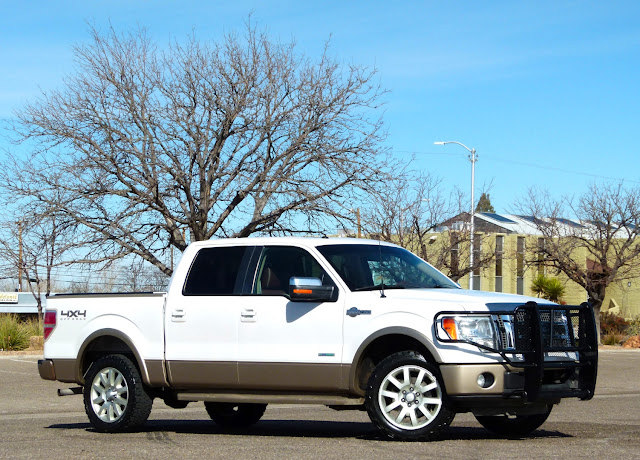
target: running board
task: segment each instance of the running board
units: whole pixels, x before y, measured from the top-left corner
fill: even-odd
[[[232,402],[233,403],[251,403],[274,404],[317,404],[321,405],[358,406],[364,404],[364,398],[360,397],[356,397],[315,394],[310,395],[300,394],[276,394],[254,393],[235,393],[213,392],[176,392],[176,399],[182,401]]]

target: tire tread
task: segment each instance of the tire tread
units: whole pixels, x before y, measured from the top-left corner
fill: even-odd
[[[384,359],[378,364],[369,378],[365,399],[365,407],[371,420],[375,427],[387,437],[394,440],[408,441],[413,440],[428,441],[436,438],[440,432],[448,427],[455,417],[455,412],[451,410],[447,407],[447,400],[444,387],[436,365],[427,362],[420,353],[408,350],[395,353],[390,355]],[[433,367],[434,374],[440,383],[441,387],[443,403],[440,412],[437,416],[437,423],[415,431],[404,430],[400,430],[394,427],[390,427],[377,413],[377,397],[375,387],[377,381],[387,372],[386,368],[398,365],[401,362],[410,362],[420,361],[427,368]]]
[[[136,365],[125,355],[117,354],[110,354],[102,357],[92,363],[85,377],[84,394],[83,398],[86,412],[90,421],[96,430],[102,432],[122,432],[131,431],[144,424],[148,418],[152,408],[153,398],[147,393]],[[90,387],[96,374],[106,367],[114,367],[126,376],[129,394],[126,412],[121,419],[113,423],[105,423],[96,416],[91,406],[90,395]]]

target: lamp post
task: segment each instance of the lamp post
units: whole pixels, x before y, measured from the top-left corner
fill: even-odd
[[[469,153],[469,159],[471,163],[471,191],[470,214],[470,252],[469,265],[470,269],[469,276],[469,289],[473,290],[473,276],[474,254],[474,211],[475,213],[474,204],[475,162],[477,161],[477,157],[475,148],[470,148],[458,141],[435,141],[434,145],[456,144],[466,149]]]

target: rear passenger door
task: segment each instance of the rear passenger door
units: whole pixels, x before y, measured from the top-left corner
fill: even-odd
[[[251,295],[243,298],[243,305],[240,315],[238,343],[238,367],[240,387],[248,388],[279,390],[334,391],[342,385],[341,374],[343,370],[341,363],[342,345],[343,297],[338,294],[336,302],[292,302],[287,297],[290,277],[319,277],[325,285],[330,285],[338,289],[326,270],[310,252],[300,247],[282,246],[264,246],[255,267]]]
[[[228,388],[238,384],[237,361],[238,324],[246,274],[255,247],[249,246],[218,246],[201,248],[195,256],[181,290],[170,290],[167,300],[167,311],[165,315],[165,358],[167,362],[168,377],[172,385],[178,388]]]

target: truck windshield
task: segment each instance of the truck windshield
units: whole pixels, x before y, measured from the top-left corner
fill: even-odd
[[[328,261],[347,285],[351,291],[360,291],[380,289],[427,288],[459,288],[454,282],[410,252],[402,248],[375,244],[368,245],[354,244],[319,245],[318,250]]]

